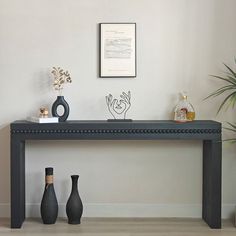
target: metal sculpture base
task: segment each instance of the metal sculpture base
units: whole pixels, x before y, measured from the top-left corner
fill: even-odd
[[[107,119],[108,122],[131,122],[134,120],[130,119]]]

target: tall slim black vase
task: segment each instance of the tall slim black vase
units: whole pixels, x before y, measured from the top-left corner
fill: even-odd
[[[69,115],[69,111],[70,111],[69,105],[64,98],[64,96],[57,96],[57,98],[53,104],[52,107],[52,116],[54,117],[58,117],[60,122],[66,121]],[[64,113],[61,115],[58,114],[57,110],[60,105],[63,106],[64,109]]]
[[[53,181],[53,168],[51,167],[47,167],[49,168],[45,168],[45,175],[46,173],[45,180],[45,189],[43,195],[43,197],[41,203],[41,209],[40,207],[41,213],[41,217],[43,221],[44,224],[54,224],[56,221],[58,214],[58,204],[54,188]]]
[[[78,188],[78,181],[79,175],[73,175],[71,176],[72,182],[72,190],[69,198],[66,205],[66,211],[68,219],[68,223],[71,224],[80,224],[83,211],[83,205],[81,199],[79,195]]]

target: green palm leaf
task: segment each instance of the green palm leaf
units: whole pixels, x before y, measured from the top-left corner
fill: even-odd
[[[213,92],[203,100],[210,98],[214,98],[221,95],[226,94],[226,96],[223,100],[218,109],[217,114],[221,111],[223,107],[226,107],[227,110],[230,107],[234,108],[236,104],[236,72],[227,65],[224,63],[223,63],[226,68],[225,76],[211,75],[209,75],[224,82],[227,84],[219,88]],[[224,129],[234,133],[236,133],[236,124],[233,124],[227,121],[228,127],[224,127]],[[230,138],[223,141],[227,141],[232,143],[236,143],[236,138]],[[234,59],[236,65],[236,56]]]
[[[234,77],[228,75],[226,78],[221,76],[211,75],[209,76],[225,81],[232,84],[236,86],[236,78],[232,78]]]
[[[225,76],[209,75],[215,78],[223,81],[227,83],[227,85],[221,87],[213,92],[208,96],[204,99],[213,98],[223,94],[226,93],[227,95],[224,99],[222,103],[220,105],[218,109],[217,114],[221,111],[223,107],[227,107],[225,108],[227,109],[231,106],[233,109],[236,103],[236,72],[227,65],[228,64],[223,63],[227,70],[225,73]],[[236,62],[236,56],[235,59],[235,64]]]
[[[236,91],[230,94],[224,99],[219,108],[217,112],[217,115],[221,110],[226,104],[230,99],[232,96],[236,96]],[[230,101],[229,106],[231,103]]]
[[[228,64],[223,63],[223,64],[226,68],[227,69],[224,76],[210,75],[211,76],[215,78],[225,82],[227,84],[226,85],[221,87],[213,92],[203,100],[210,98],[214,98],[221,95],[226,94],[226,96],[223,100],[218,109],[217,114],[221,111],[223,107],[226,107],[227,110],[230,107],[234,108],[236,103],[236,72],[227,65]],[[228,122],[227,121],[228,127],[224,127],[224,129],[234,133],[236,133],[236,124],[235,124]],[[236,143],[236,138],[230,138],[223,141],[227,141],[232,143]],[[234,59],[236,65],[236,56]]]
[[[225,127],[223,128],[229,131],[236,133],[236,125],[229,122],[226,123],[231,127]],[[236,138],[232,138],[224,140],[225,141],[227,141],[232,143],[236,143]]]
[[[224,63],[223,63],[226,68],[231,72],[234,77],[236,77],[236,73],[227,65]]]
[[[236,139],[226,139],[223,141],[231,142],[229,143],[235,144],[236,143]]]
[[[236,88],[230,85],[229,86],[225,86],[215,91],[207,97],[206,96],[205,100],[211,97],[215,97],[218,96],[223,93],[227,91],[234,90],[236,89]]]
[[[232,127],[235,131],[236,133],[236,125],[232,124],[234,123],[227,122],[228,125]]]

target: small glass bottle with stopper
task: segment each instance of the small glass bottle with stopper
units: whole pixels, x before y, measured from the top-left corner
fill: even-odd
[[[187,99],[187,93],[185,92],[181,92],[182,98],[177,105],[175,109],[174,116],[174,120],[177,122],[184,122],[193,121],[195,118],[195,111],[192,105]]]

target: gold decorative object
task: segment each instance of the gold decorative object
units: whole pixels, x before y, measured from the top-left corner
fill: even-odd
[[[48,109],[44,107],[42,107],[39,109],[40,113],[40,117],[45,118],[47,118],[49,113]]]
[[[51,72],[54,76],[54,81],[53,85],[55,90],[58,90],[61,94],[62,88],[63,90],[63,85],[66,83],[72,83],[72,80],[68,71],[64,71],[62,68],[58,67],[53,67],[53,70]]]

